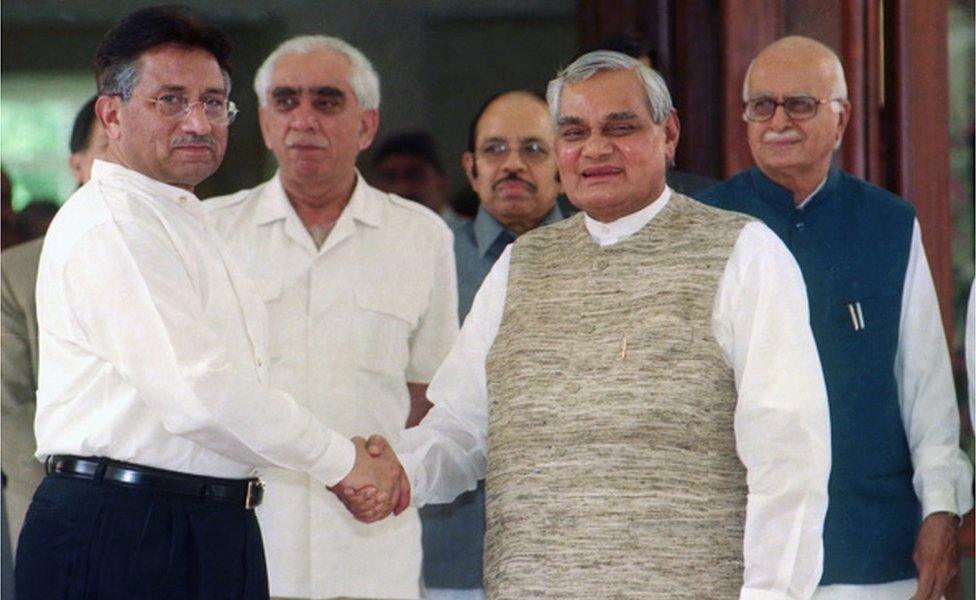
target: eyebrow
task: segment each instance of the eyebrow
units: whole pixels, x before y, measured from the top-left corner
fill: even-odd
[[[309,94],[320,97],[345,98],[345,93],[338,88],[331,86],[322,86],[320,87],[312,87],[306,88]],[[287,86],[279,86],[272,89],[271,95],[274,97],[282,97],[299,95],[303,93],[303,88]]]
[[[617,121],[630,120],[638,118],[637,114],[631,111],[625,111],[623,112],[610,113],[606,118],[606,121]]]
[[[159,87],[160,91],[169,92],[176,92],[185,93],[187,88],[185,86],[174,84],[164,84]],[[222,88],[207,88],[201,94],[217,94],[222,95],[227,92]]]
[[[578,125],[583,123],[582,119],[578,117],[572,116],[559,116],[557,119],[557,126],[570,125]]]

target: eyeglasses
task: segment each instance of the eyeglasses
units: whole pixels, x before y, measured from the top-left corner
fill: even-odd
[[[225,100],[219,97],[209,97],[199,101],[192,102],[185,96],[178,94],[162,94],[157,97],[142,97],[146,101],[154,104],[159,115],[165,118],[176,118],[181,119],[186,118],[197,105],[202,105],[204,115],[211,124],[228,125],[234,121],[239,112],[234,102]]]
[[[522,160],[529,163],[538,163],[546,159],[550,153],[550,149],[542,142],[535,140],[526,140],[518,146],[517,151]],[[494,162],[503,162],[507,157],[512,149],[507,141],[498,140],[486,142],[478,149],[478,153],[487,160]]]
[[[761,97],[752,99],[744,103],[743,120],[751,122],[763,122],[771,119],[774,115],[777,107],[782,106],[787,117],[795,121],[800,121],[810,119],[816,115],[821,104],[842,100],[842,98],[819,99],[805,95],[785,97],[781,103],[770,97]]]

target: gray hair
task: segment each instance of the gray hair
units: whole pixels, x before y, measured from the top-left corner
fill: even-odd
[[[254,89],[259,101],[259,106],[265,106],[272,72],[277,61],[283,56],[294,53],[305,54],[322,50],[340,54],[348,60],[352,67],[348,82],[362,109],[378,109],[380,102],[380,84],[378,76],[369,60],[357,49],[339,38],[320,35],[307,35],[295,37],[284,42],[270,54],[258,70],[254,80]]]
[[[100,95],[115,96],[120,96],[123,101],[129,100],[139,80],[140,73],[137,59],[112,66],[106,69],[98,83],[98,91]],[[225,91],[229,96],[231,89],[231,79],[229,74],[221,67],[221,73],[225,87]]]
[[[602,71],[632,70],[640,80],[645,92],[648,109],[654,122],[661,123],[674,111],[673,103],[665,82],[657,72],[631,57],[614,51],[598,50],[583,55],[559,72],[556,77],[548,85],[546,97],[553,122],[555,123],[558,117],[561,94],[565,85],[585,80]]]

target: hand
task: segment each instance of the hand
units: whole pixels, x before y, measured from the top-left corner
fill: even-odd
[[[918,586],[914,596],[915,600],[939,600],[943,595],[948,584],[957,573],[959,560],[957,538],[957,518],[953,514],[941,512],[931,514],[923,520],[917,537],[913,555],[913,559],[918,571]]]
[[[378,521],[389,515],[391,511],[397,516],[410,505],[410,489],[408,480],[395,454],[382,436],[374,435],[367,441],[355,436],[352,440],[356,448],[356,460],[353,468],[349,475],[337,484],[329,489],[333,491],[357,520],[366,523]]]

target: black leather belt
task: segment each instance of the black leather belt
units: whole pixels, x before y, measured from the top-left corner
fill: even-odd
[[[46,473],[118,484],[123,486],[157,492],[164,492],[236,504],[250,510],[262,502],[264,485],[259,479],[225,479],[194,475],[154,468],[97,457],[81,457],[65,455],[48,456],[46,463]]]

